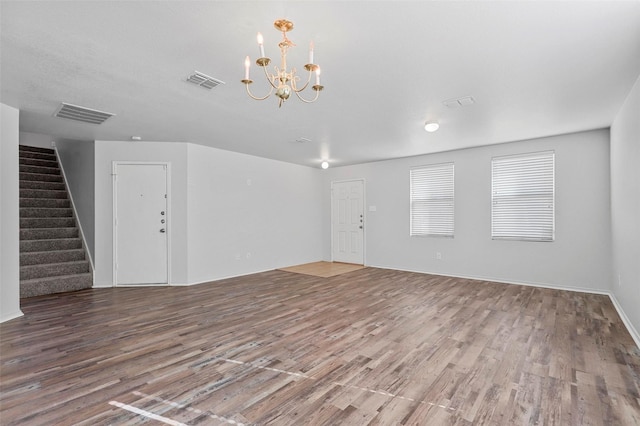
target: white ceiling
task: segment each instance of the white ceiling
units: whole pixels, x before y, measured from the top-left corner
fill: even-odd
[[[609,127],[640,72],[640,1],[293,1],[117,1],[17,2],[1,0],[1,102],[20,109],[20,130],[64,138],[86,140],[129,140],[136,134],[148,141],[190,142],[315,167],[325,158],[335,166]],[[298,45],[289,54],[289,64],[302,69],[311,39],[315,44],[315,60],[322,68],[323,91],[317,103],[305,104],[292,97],[279,109],[275,97],[262,101],[249,100],[242,82],[244,57],[257,58],[256,32],[264,33],[266,54],[277,65],[280,36],[271,23],[280,17],[294,21],[295,28],[287,36]],[[102,125],[84,124],[51,116],[62,101],[117,114]],[[227,83],[208,91],[184,81],[195,69]],[[471,95],[477,102],[469,107],[449,108],[442,101]],[[252,66],[253,91],[260,95],[268,89],[254,62]],[[422,129],[427,118],[440,121],[440,131],[429,134]],[[295,141],[300,137],[312,140],[303,144]]]

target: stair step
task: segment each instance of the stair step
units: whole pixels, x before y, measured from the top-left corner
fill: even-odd
[[[61,182],[34,181],[21,180],[19,183],[19,188],[22,189],[44,190],[61,191],[66,191],[65,183]]]
[[[52,155],[55,155],[55,151],[53,149],[49,148],[36,147],[32,146],[24,145],[19,145],[19,152],[29,152],[44,153]]]
[[[49,251],[59,250],[82,249],[82,242],[80,238],[66,238],[64,239],[36,240],[28,240],[20,241],[20,253],[32,252]]]
[[[26,280],[20,281],[20,297],[24,298],[63,292],[68,292],[92,288],[92,273],[79,274]]]
[[[20,198],[35,198],[58,199],[64,199],[68,198],[66,190],[51,190],[29,189],[20,189],[19,194]]]
[[[56,217],[52,218],[20,218],[20,229],[33,228],[65,228],[72,227],[76,226],[74,218]]]
[[[19,158],[25,158],[38,159],[48,161],[57,161],[57,157],[56,157],[55,153],[46,153],[27,151],[19,150]]]
[[[29,158],[19,157],[19,165],[24,166],[35,166],[53,168],[59,168],[58,162],[55,158],[52,160],[45,160],[41,159]]]
[[[20,266],[57,263],[87,260],[83,249],[74,249],[72,250],[60,250],[54,251],[32,252],[20,253]]]
[[[20,241],[31,240],[45,240],[54,239],[77,238],[79,237],[79,231],[77,227],[62,227],[58,228],[36,228],[20,229]]]
[[[20,209],[20,218],[34,218],[39,217],[43,218],[58,217],[73,217],[73,210],[70,208],[47,208],[29,207],[25,207]]]
[[[37,166],[23,165],[19,165],[19,172],[24,173],[46,174],[55,175],[60,175],[60,168],[45,167]]]
[[[19,176],[20,181],[37,181],[42,182],[40,181],[49,182],[63,182],[63,176],[59,174],[60,175],[45,174],[35,173],[20,171]]]
[[[49,199],[27,198],[21,198],[19,201],[20,208],[27,208],[31,207],[38,208],[70,208],[70,199]]]
[[[60,263],[28,265],[20,267],[20,281],[48,277],[72,275],[89,272],[90,270],[88,261],[84,260]]]

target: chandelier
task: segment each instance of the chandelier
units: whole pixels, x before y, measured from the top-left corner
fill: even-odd
[[[309,56],[309,62],[303,67],[308,71],[307,82],[301,87],[299,87],[301,78],[296,74],[296,69],[287,70],[287,50],[295,45],[292,41],[288,39],[286,33],[293,29],[293,23],[284,19],[279,19],[274,22],[274,26],[277,30],[282,32],[282,41],[278,44],[281,52],[281,63],[279,69],[276,65],[273,73],[268,73],[266,67],[270,64],[271,59],[265,56],[262,34],[258,33],[257,38],[260,52],[260,56],[255,63],[263,69],[265,76],[271,87],[268,94],[263,97],[257,97],[252,94],[248,86],[254,82],[249,78],[250,60],[248,55],[245,60],[245,78],[240,81],[245,84],[248,95],[255,100],[263,100],[268,98],[272,93],[275,88],[275,94],[279,99],[279,107],[294,93],[300,100],[306,103],[311,103],[316,101],[319,96],[319,92],[323,90],[323,86],[320,83],[320,67],[313,63],[313,42],[310,43]],[[315,71],[315,84],[310,87],[316,92],[314,99],[305,99],[300,95],[308,86],[311,80],[311,76]]]

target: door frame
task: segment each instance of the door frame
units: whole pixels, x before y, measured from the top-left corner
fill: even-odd
[[[168,225],[166,228],[167,244],[167,283],[162,285],[171,286],[171,232],[172,228],[171,213],[171,162],[143,161],[120,161],[116,160],[112,162],[112,179],[113,197],[112,228],[113,245],[112,258],[112,287],[118,287],[117,280],[118,239],[117,238],[117,169],[119,165],[127,166],[144,165],[158,165],[165,166],[166,174],[166,221]],[[134,284],[126,284],[127,287],[137,286]],[[143,283],[138,286],[148,286]]]
[[[332,262],[334,261],[334,218],[333,214],[334,204],[334,185],[338,184],[358,181],[362,181],[362,208],[364,224],[362,239],[362,254],[363,266],[367,266],[366,259],[366,234],[368,223],[366,208],[366,182],[365,178],[357,178],[353,179],[348,179],[331,181],[330,196],[330,225],[331,255],[330,257]]]

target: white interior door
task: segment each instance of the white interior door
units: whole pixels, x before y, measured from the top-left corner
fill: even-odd
[[[364,264],[363,242],[364,238],[364,180],[353,180],[355,181],[336,182],[332,183],[332,239],[333,261],[358,264]]]
[[[115,206],[114,210],[115,240],[115,272],[116,285],[168,284],[168,228],[167,193],[167,164],[127,164],[119,163],[114,165],[115,185]]]

